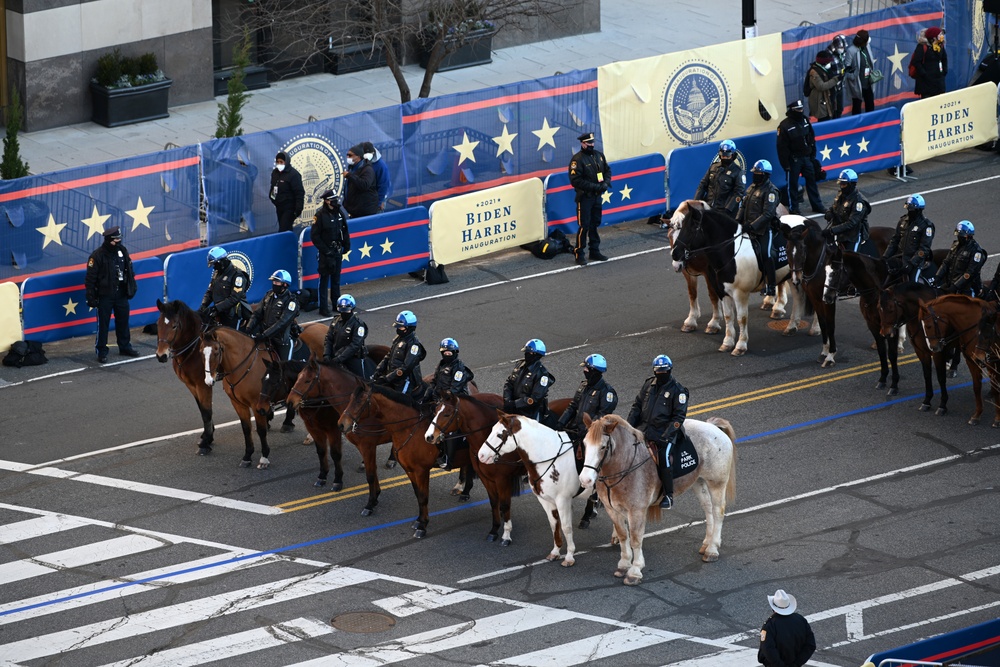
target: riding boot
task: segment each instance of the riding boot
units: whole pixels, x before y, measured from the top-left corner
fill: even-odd
[[[663,490],[663,498],[659,505],[661,509],[672,509],[673,501],[673,477],[668,463],[669,455],[667,452],[668,446],[658,447],[658,454],[657,471]]]
[[[761,292],[762,296],[776,296],[776,280],[774,262],[772,258],[768,257],[763,260],[763,265],[765,281],[765,288]]]

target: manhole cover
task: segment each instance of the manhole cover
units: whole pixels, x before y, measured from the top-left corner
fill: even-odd
[[[767,325],[770,330],[779,331],[784,331],[788,325],[788,320],[782,319],[784,320],[768,320]],[[800,321],[799,330],[801,332],[807,331],[811,323],[804,320]]]
[[[355,633],[369,633],[382,632],[391,629],[396,623],[394,618],[385,614],[369,612],[351,612],[338,615],[332,619],[331,624],[338,630]]]

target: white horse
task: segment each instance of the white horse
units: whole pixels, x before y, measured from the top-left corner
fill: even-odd
[[[561,556],[560,528],[565,537],[566,553],[562,563],[565,568],[575,565],[575,546],[573,534],[572,499],[582,492],[576,467],[573,443],[567,434],[552,429],[530,418],[499,412],[499,420],[479,450],[478,456],[480,463],[489,464],[497,462],[505,454],[516,451],[525,466],[533,492],[544,510],[552,531],[554,546],[545,559],[549,561],[558,560]]]
[[[579,477],[580,484],[587,489],[595,487],[613,522],[620,545],[620,558],[614,574],[628,585],[641,583],[644,560],[642,545],[647,519],[659,520],[660,516],[659,500],[662,493],[655,462],[641,432],[630,426],[623,418],[612,414],[593,421],[584,416],[588,431],[584,441],[586,452],[584,468]],[[705,515],[706,531],[699,552],[706,563],[718,561],[726,503],[735,500],[735,433],[729,422],[722,418],[712,417],[707,422],[691,419],[684,420],[684,430],[693,443],[699,459],[697,468],[674,480],[675,497],[694,486]]]

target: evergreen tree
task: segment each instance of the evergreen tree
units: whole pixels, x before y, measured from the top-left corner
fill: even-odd
[[[7,179],[14,179],[29,175],[29,165],[21,159],[17,135],[21,127],[23,110],[17,88],[12,85],[10,103],[6,111],[6,135],[3,141],[4,147],[2,161],[0,165],[0,178]]]
[[[241,111],[248,102],[250,97],[244,82],[245,74],[245,69],[250,63],[249,53],[251,44],[248,31],[239,44],[234,47],[233,55],[234,59],[234,70],[232,76],[228,82],[228,92],[225,104],[219,103],[216,138],[241,136],[243,132],[241,126],[243,118]]]

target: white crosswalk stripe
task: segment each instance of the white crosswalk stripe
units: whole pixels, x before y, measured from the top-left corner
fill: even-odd
[[[0,564],[0,582],[10,583],[70,568],[80,567],[97,562],[155,549],[162,546],[160,542],[149,537],[138,535],[129,535],[113,539],[33,557],[32,559]]]

